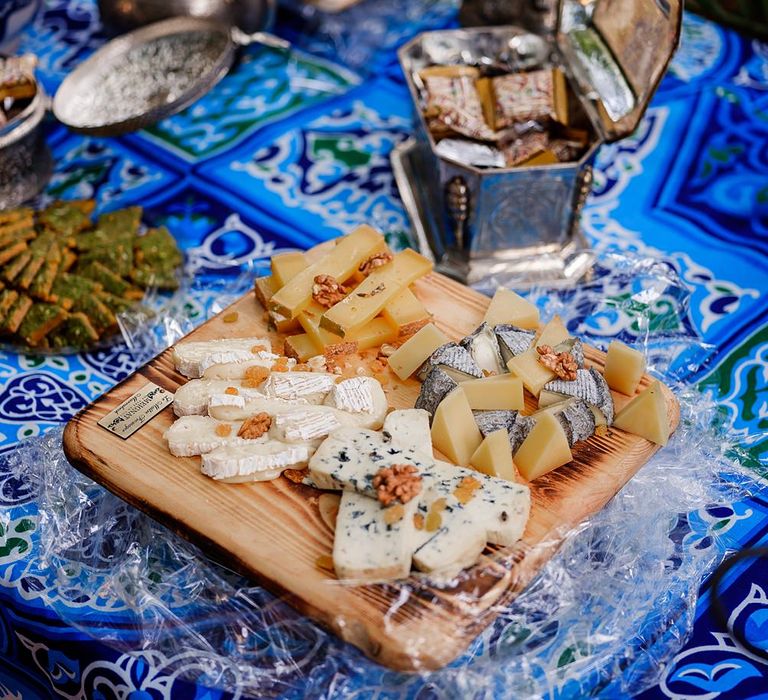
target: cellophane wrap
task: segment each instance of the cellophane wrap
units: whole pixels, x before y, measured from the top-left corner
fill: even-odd
[[[66,622],[125,653],[159,653],[166,671],[244,697],[528,698],[549,697],[622,696],[652,685],[691,629],[698,588],[732,545],[728,530],[746,509],[743,501],[757,485],[739,463],[739,451],[720,422],[715,401],[685,383],[709,356],[688,318],[689,292],[672,267],[660,261],[609,255],[599,258],[592,281],[576,290],[556,293],[541,289],[531,292],[545,319],[559,313],[573,333],[602,348],[615,336],[647,353],[650,372],[670,384],[681,404],[681,422],[674,436],[602,510],[569,532],[552,532],[552,541],[564,536],[562,546],[515,601],[488,612],[487,626],[460,658],[441,670],[408,674],[386,670],[267,591],[208,559],[201,551],[71,468],[63,455],[61,429],[23,444],[6,459],[19,488],[27,488],[40,509],[36,567],[52,582],[48,600]],[[123,327],[140,361],[185,334],[191,323],[184,304],[157,323]],[[415,577],[399,583],[399,605],[424,581]],[[214,289],[208,311],[216,311],[228,300]]]

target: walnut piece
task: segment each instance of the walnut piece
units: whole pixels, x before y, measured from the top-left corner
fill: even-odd
[[[407,464],[396,464],[389,467],[381,467],[374,477],[373,485],[377,492],[378,500],[386,507],[398,499],[403,505],[420,493],[422,485],[422,479],[415,466]]]
[[[366,277],[375,269],[391,262],[394,257],[392,253],[387,251],[387,252],[376,253],[360,264],[358,270]]]
[[[272,421],[271,417],[268,413],[262,412],[248,418],[242,424],[238,432],[238,437],[246,439],[257,439],[264,435],[270,428]]]
[[[312,296],[315,302],[324,307],[329,308],[339,302],[345,297],[347,292],[346,288],[342,285],[332,276],[323,274],[315,276],[312,291]]]
[[[303,481],[307,473],[306,469],[302,470],[296,469],[287,469],[283,471],[282,475],[290,481],[294,483],[301,484]]]
[[[578,366],[577,362],[569,352],[563,352],[557,353],[552,346],[546,345],[542,345],[536,348],[539,355],[539,362],[553,372],[558,378],[571,381],[576,379]]]

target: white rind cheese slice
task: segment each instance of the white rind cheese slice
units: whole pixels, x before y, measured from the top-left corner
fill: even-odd
[[[312,441],[325,437],[330,433],[342,426],[337,413],[333,411],[322,410],[326,407],[314,407],[285,413],[278,413],[274,416],[271,431],[275,438],[286,442],[305,442]]]
[[[194,379],[179,387],[174,395],[174,412],[178,417],[193,415],[205,415],[208,411],[208,405],[212,396],[224,393],[228,387],[240,388],[240,381],[217,379],[219,380]]]
[[[267,397],[289,400],[302,399],[311,404],[320,404],[334,387],[337,375],[313,372],[273,372],[259,388]]]
[[[255,366],[270,370],[281,356],[263,350],[244,359],[232,362],[213,364],[207,367],[202,374],[202,378],[219,379],[241,379],[245,378],[247,370]],[[296,361],[288,358],[286,366],[290,370],[296,363]]]
[[[224,445],[246,443],[247,441],[237,436],[241,423],[226,423],[230,429],[229,435],[222,436],[217,433],[216,429],[220,422],[207,416],[191,415],[182,417],[175,421],[164,434],[170,452],[176,457],[186,457],[204,454]]]
[[[386,406],[386,398],[379,382],[371,377],[362,376],[346,379],[333,386],[325,400],[325,404],[350,413],[361,413],[372,414],[381,410],[382,402]]]
[[[334,568],[339,579],[354,579],[364,581],[389,580],[407,577],[410,571],[413,547],[413,518],[418,502],[416,498],[401,506],[402,517],[394,523],[386,523],[388,509],[383,507],[379,501],[352,491],[343,491],[336,523],[333,553]]]
[[[217,480],[240,479],[247,481],[259,481],[273,479],[285,469],[305,466],[309,456],[309,449],[306,445],[286,444],[276,440],[269,440],[262,442],[253,440],[246,444],[222,446],[202,456],[202,473]]]
[[[191,378],[200,378],[206,370],[214,365],[233,363],[246,362],[253,359],[255,353],[254,348],[263,348],[267,351],[271,346],[270,341],[264,338],[254,337],[234,339],[222,339],[206,341],[193,341],[181,342],[174,347],[173,354],[173,360],[177,370],[182,374]]]

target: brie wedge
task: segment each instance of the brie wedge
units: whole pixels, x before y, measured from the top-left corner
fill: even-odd
[[[206,341],[192,341],[182,342],[176,345],[173,350],[173,360],[177,370],[182,374],[191,378],[200,378],[209,367],[222,364],[246,362],[253,359],[256,353],[262,351],[270,349],[271,345],[269,339],[254,337],[234,339],[222,339]]]

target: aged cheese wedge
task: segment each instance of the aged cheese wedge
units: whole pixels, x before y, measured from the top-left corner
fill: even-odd
[[[516,472],[513,462],[507,429],[501,429],[487,435],[470,459],[470,464],[479,471],[489,476],[514,481],[516,480]]]
[[[269,326],[280,333],[286,334],[297,333],[303,331],[297,319],[290,319],[280,314],[273,311],[268,311],[268,318]]]
[[[449,342],[449,338],[433,324],[429,323],[410,338],[394,353],[387,359],[390,367],[401,380],[405,380],[418,370],[421,366],[434,352],[439,347]]]
[[[571,461],[572,455],[564,429],[556,417],[548,413],[542,413],[537,418],[535,424],[530,432],[514,455],[514,462],[523,477],[529,481],[533,480]]]
[[[173,360],[177,370],[186,377],[197,378],[201,377],[207,368],[219,364],[253,361],[255,353],[271,349],[270,339],[259,337],[248,337],[233,339],[222,339],[206,341],[189,341],[178,343],[173,349]]]
[[[520,328],[537,330],[539,326],[539,313],[537,307],[510,290],[503,288],[499,288],[492,299],[483,320],[491,326],[498,324],[510,324]]]
[[[281,288],[298,274],[308,267],[309,264],[304,253],[296,251],[276,255],[271,258],[271,264],[272,278],[278,289]]]
[[[536,332],[532,330],[521,329],[509,324],[499,324],[494,327],[494,331],[497,337],[503,361],[506,365],[511,358],[524,352],[530,348],[535,338]]]
[[[460,345],[468,351],[477,365],[485,373],[500,374],[506,371],[502,358],[498,340],[491,326],[484,322],[470,335],[460,341]]]
[[[579,398],[585,401],[593,410],[597,424],[603,424],[612,425],[614,417],[614,405],[613,398],[607,383],[603,376],[594,367],[589,369],[577,369],[576,380],[563,380],[557,379],[546,384],[540,394],[539,401],[539,407],[545,407],[569,397]]]
[[[429,322],[430,315],[422,303],[409,288],[405,288],[382,309],[382,316],[392,327],[396,329],[399,337],[405,337],[414,334]]]
[[[473,417],[471,408],[463,390],[460,386],[447,395],[436,409],[431,430],[432,440],[435,447],[457,465],[468,465],[471,457],[482,441],[482,437]]]
[[[534,396],[538,396],[545,385],[555,378],[555,374],[539,361],[540,356],[535,347],[534,347],[512,358],[507,362],[507,367],[512,375],[521,379],[525,388]]]
[[[618,341],[612,341],[609,346],[603,374],[610,388],[630,396],[634,394],[646,369],[646,360],[644,355],[637,350],[633,349]]]
[[[462,382],[461,386],[465,393],[470,406],[474,410],[522,410],[524,406],[523,384],[521,378],[506,374]]]
[[[475,378],[480,378],[484,376],[483,372],[467,349],[455,343],[450,342],[441,346],[433,352],[418,372],[418,377],[423,381],[433,368],[438,367],[459,383]]]
[[[373,414],[380,411],[381,407],[380,403],[383,395],[380,383],[375,378],[364,376],[349,378],[335,384],[336,375],[328,375],[335,378],[325,400],[325,405],[331,406],[343,411],[356,414],[360,413]]]
[[[263,276],[256,279],[254,285],[254,293],[257,299],[264,308],[268,308],[268,302],[274,294],[279,288],[279,286],[272,276]]]
[[[648,387],[630,401],[616,416],[613,426],[644,438],[662,446],[667,444],[669,436],[669,424],[666,405],[660,382],[656,381]]]
[[[543,328],[535,342],[535,347],[540,347],[544,345],[548,345],[554,348],[568,339],[570,335],[560,316],[554,316]]]
[[[390,301],[417,279],[430,272],[433,267],[433,263],[410,248],[396,254],[391,262],[374,269],[356,289],[341,301],[323,314],[320,326],[335,334],[346,338],[349,333],[370,321],[382,311]]]
[[[374,253],[376,249],[384,243],[383,236],[369,226],[360,226],[349,234],[339,239],[337,245],[330,252],[298,274],[289,282],[275,293],[269,301],[269,308],[289,318],[293,318],[309,304],[312,298],[312,291],[315,276],[324,274],[331,276],[339,282],[344,282],[356,271],[359,265]]]
[[[241,383],[239,380],[221,379],[215,380],[200,379],[191,380],[178,388],[174,395],[174,413],[178,416],[203,415],[207,413],[209,400],[213,395],[222,394],[230,387],[239,388]]]
[[[217,480],[227,480],[260,481],[274,479],[286,468],[305,467],[310,455],[310,447],[300,444],[286,444],[276,440],[259,441],[249,440],[248,444],[228,445],[217,448],[202,456],[202,473]]]
[[[398,333],[383,317],[378,317],[373,319],[362,327],[350,332],[346,338],[355,342],[359,352],[369,349],[379,347],[383,344],[393,342],[397,339]]]
[[[307,333],[299,333],[301,334],[292,335],[286,338],[284,342],[284,351],[285,355],[302,363],[322,352],[323,348],[318,346]]]
[[[460,385],[440,367],[434,367],[424,380],[421,386],[419,395],[415,403],[415,408],[425,410],[432,419],[439,405],[448,394]]]
[[[597,426],[594,412],[584,400],[576,398],[571,398],[541,408],[530,417],[534,419],[541,413],[545,412],[550,413],[558,419],[563,427],[570,446],[573,446],[576,442],[587,439],[593,435]]]
[[[220,422],[207,416],[197,415],[188,415],[180,418],[173,423],[164,434],[170,452],[175,456],[186,457],[204,454],[224,445],[245,443],[245,440],[237,436],[241,423]]]
[[[413,499],[405,504],[396,504],[385,509],[379,501],[352,491],[343,491],[335,528],[333,555],[334,568],[338,578],[366,581],[389,580],[407,577],[410,571],[413,548],[414,514],[418,506],[418,499]]]

